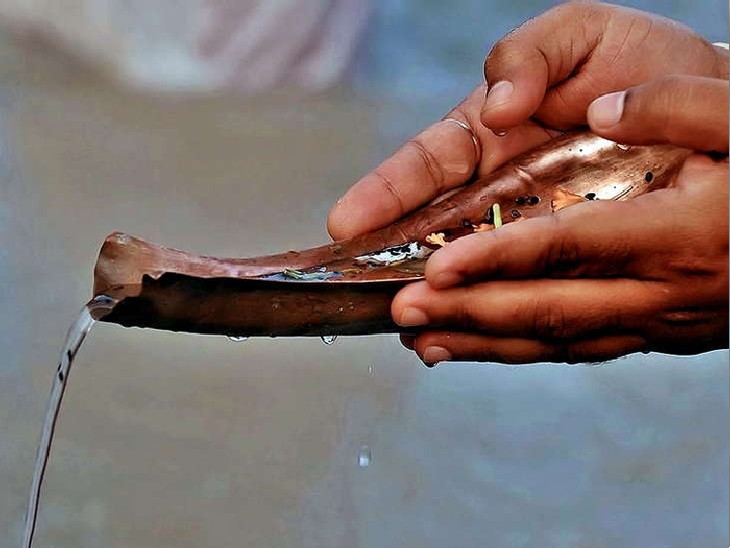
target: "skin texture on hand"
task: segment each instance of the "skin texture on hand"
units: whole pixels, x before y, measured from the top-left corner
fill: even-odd
[[[586,109],[595,98],[608,92],[620,90],[670,74],[691,75],[727,79],[727,56],[691,30],[670,19],[632,9],[591,2],[571,2],[552,9],[537,18],[528,21],[498,42],[491,51],[484,64],[485,78],[491,88],[481,112],[481,120],[487,127],[505,129],[518,125],[531,116],[549,127],[565,129],[586,123]]]
[[[403,326],[444,326],[449,330],[429,332],[404,342],[428,362],[461,359],[521,363],[539,361],[577,362],[601,361],[632,352],[653,350],[679,354],[698,353],[728,345],[728,161],[696,153],[686,162],[674,186],[624,202],[584,202],[548,216],[465,237],[434,253],[426,267],[427,281],[408,286],[397,295],[392,307],[394,319]],[[728,82],[723,80],[685,76],[667,78],[597,99],[588,110],[588,121],[595,132],[627,143],[673,142],[697,149],[728,153]]]
[[[427,281],[407,286],[393,301],[393,319],[404,327],[425,326],[434,330],[401,340],[427,363],[451,360],[480,360],[512,363],[601,361],[631,352],[656,350],[674,353],[695,353],[728,345],[728,162],[698,154],[689,159],[673,188],[657,191],[628,202],[589,202],[572,206],[547,218],[533,219],[462,238],[433,254],[426,266]],[[553,137],[555,131],[587,123],[598,134],[626,144],[669,143],[727,155],[728,114],[727,55],[687,29],[667,19],[615,6],[582,2],[559,6],[520,27],[497,44],[485,63],[490,95],[479,89],[447,115],[468,123],[481,145],[475,150],[468,132],[449,122],[440,122],[423,132],[354,186],[331,212],[328,227],[333,237],[342,238],[382,226],[477,175],[489,172],[506,160]]]
[[[487,86],[480,86],[445,116],[460,120],[470,126],[479,143],[476,152],[470,135],[456,124],[440,121],[416,136],[353,186],[330,211],[326,228],[336,241],[390,224],[405,214],[429,202],[441,193],[462,185],[475,176],[483,176],[511,158],[542,143],[557,133],[552,130],[586,123],[586,107],[598,96],[673,74],[684,74],[726,79],[728,70],[727,52],[713,46],[689,29],[667,19],[635,10],[603,4],[578,2],[561,5],[529,21],[496,44],[484,65],[494,95],[498,83],[509,77],[514,80],[512,97],[486,109],[485,105]],[[509,128],[507,135],[499,138],[486,127],[497,130]],[[492,104],[492,95],[486,103]]]

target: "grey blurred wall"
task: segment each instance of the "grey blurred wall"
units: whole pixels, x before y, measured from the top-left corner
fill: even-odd
[[[728,546],[728,352],[722,351],[695,357],[633,356],[596,368],[547,365],[511,369],[490,364],[450,364],[428,371],[392,337],[345,338],[328,347],[315,340],[254,340],[237,345],[229,340],[99,325],[80,352],[61,417],[40,515],[38,547],[305,547],[676,548]],[[0,546],[18,546],[36,444],[57,354],[66,329],[91,289],[91,266],[104,235],[122,229],[167,245],[213,255],[253,255],[323,242],[327,208],[348,186],[403,139],[442,114],[481,79],[481,62],[492,41],[551,2],[379,1],[346,83],[315,96],[284,88],[258,97],[151,95],[125,91],[47,51],[22,49],[4,40],[0,52],[0,456]],[[634,2],[683,21],[714,40],[727,39],[727,4],[706,0],[701,2]],[[373,458],[367,468],[358,465],[364,445]]]

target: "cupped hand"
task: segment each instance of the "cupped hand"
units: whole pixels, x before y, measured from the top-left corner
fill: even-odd
[[[333,239],[340,240],[387,225],[449,190],[488,173],[510,158],[544,142],[557,133],[541,126],[562,129],[586,123],[586,107],[598,96],[671,74],[682,74],[727,78],[727,55],[687,28],[667,19],[635,10],[597,3],[577,2],[559,6],[526,23],[496,44],[485,63],[486,78],[491,87],[480,86],[446,116],[468,125],[476,140],[476,147],[469,132],[450,121],[437,122],[406,143],[402,148],[355,184],[331,210],[328,220],[328,229]],[[504,137],[497,137],[488,127],[501,134],[500,129],[510,129]]]
[[[724,160],[698,153],[690,157],[679,174],[675,185],[625,202],[595,201],[578,204],[553,214],[458,239],[432,255],[426,267],[427,281],[409,285],[396,296],[392,308],[393,318],[404,327],[425,326],[433,330],[403,341],[428,363],[450,360],[473,360],[518,363],[545,361],[568,362],[601,361],[636,351],[659,351],[686,355],[728,346],[728,81],[676,75],[598,98],[587,110],[588,123],[597,134],[630,144],[672,143],[704,151],[725,153]]]
[[[550,127],[564,129],[586,124],[586,108],[596,97],[613,91],[617,91],[671,74],[693,75],[724,79],[728,78],[728,62],[727,51],[714,46],[690,29],[670,19],[633,9],[595,2],[570,2],[554,8],[527,22],[498,42],[491,51],[484,64],[484,73],[490,89],[481,113],[481,120],[487,127],[504,130],[520,124],[530,117]]]
[[[341,240],[385,226],[452,189],[463,185],[471,179],[485,175],[509,159],[546,141],[556,134],[531,121],[520,124],[504,137],[498,137],[480,123],[479,118],[485,94],[483,87],[479,87],[440,121],[434,124],[404,144],[397,152],[352,186],[330,211],[327,227],[334,240]]]

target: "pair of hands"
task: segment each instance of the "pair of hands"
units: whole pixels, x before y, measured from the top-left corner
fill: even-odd
[[[687,159],[674,187],[656,191],[627,202],[590,202],[590,208],[578,205],[544,218],[509,225],[499,230],[465,236],[433,254],[426,265],[426,281],[409,285],[396,296],[392,306],[393,319],[403,327],[426,326],[430,329],[416,336],[401,336],[402,342],[429,364],[450,360],[473,360],[511,363],[600,361],[637,351],[659,351],[686,355],[728,346],[728,162],[703,152],[728,154],[728,53],[671,20],[629,9],[603,4],[570,3],[551,10],[519,27],[496,44],[485,63],[486,82],[447,115],[469,125],[477,139],[477,148],[468,133],[454,124],[441,121],[426,129],[353,186],[329,213],[328,230],[334,239],[343,239],[386,225],[476,175],[485,175],[507,160],[554,137],[559,131],[587,124],[598,135],[626,144],[670,143],[700,151]],[[574,272],[553,272],[545,256],[570,256]]]

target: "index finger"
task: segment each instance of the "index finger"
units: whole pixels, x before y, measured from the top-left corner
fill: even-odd
[[[509,132],[506,136],[498,137],[479,122],[479,113],[484,96],[484,88],[480,85],[469,97],[454,109],[441,121],[431,126],[408,142],[392,156],[355,184],[331,210],[328,219],[328,232],[337,241],[387,225],[444,193],[467,182],[473,175],[483,176],[511,158],[548,140],[554,134],[534,123],[528,122]]]
[[[328,231],[335,240],[343,239],[387,225],[411,211],[453,188],[464,184],[472,175],[481,157],[481,133],[487,132],[481,124],[472,122],[466,113],[472,103],[472,111],[477,114],[484,93],[479,89],[442,120],[434,124],[408,141],[393,155],[356,183],[335,205],[330,212],[328,220]]]
[[[432,287],[440,289],[475,280],[541,277],[609,277],[618,275],[635,276],[633,261],[637,250],[631,244],[644,221],[643,210],[637,209],[636,200],[622,202],[606,201],[581,203],[551,215],[527,220],[521,223],[511,223],[497,230],[475,233],[458,239],[433,254],[426,264],[426,278]],[[621,223],[616,224],[616,219],[622,219]]]

